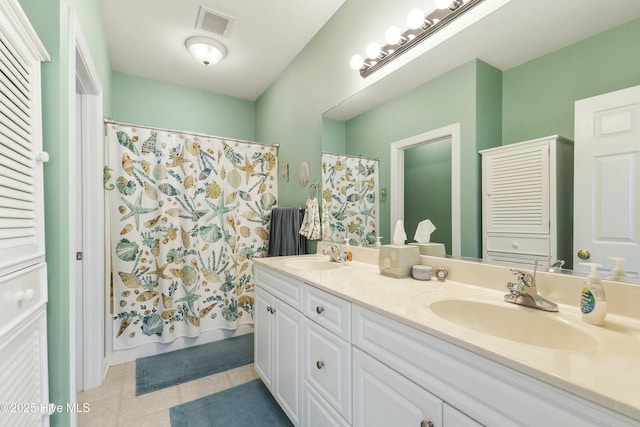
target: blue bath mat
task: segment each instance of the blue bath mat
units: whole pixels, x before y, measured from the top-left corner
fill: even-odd
[[[284,426],[288,427],[293,425],[259,378],[235,387],[180,405],[170,408],[170,417],[171,427],[208,427],[212,426],[237,427],[267,426],[274,427]]]
[[[136,360],[136,395],[144,394],[227,370],[253,363],[254,359],[254,334],[247,334],[210,343],[139,359]]]

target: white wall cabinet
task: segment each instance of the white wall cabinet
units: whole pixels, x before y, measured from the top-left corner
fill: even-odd
[[[548,261],[564,260],[569,267],[572,261],[573,145],[571,141],[557,135],[480,151],[482,160],[483,257],[488,260],[514,263],[524,266],[532,266],[537,257],[546,268]]]
[[[302,403],[302,339],[303,317],[302,313],[290,305],[283,302],[265,290],[257,287],[256,292],[255,343],[255,364],[256,370],[282,408],[294,425],[301,425]]]
[[[16,0],[0,0],[0,360],[2,364],[0,371],[0,402],[4,405],[0,415],[0,426],[48,426],[50,413],[48,387],[47,333],[47,270],[45,262],[43,164],[49,157],[42,150],[40,67],[41,62],[49,59],[46,51]]]

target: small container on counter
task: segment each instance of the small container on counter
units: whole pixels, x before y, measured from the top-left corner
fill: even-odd
[[[424,265],[415,265],[413,266],[412,267],[412,277],[417,280],[421,280],[426,281],[431,280],[431,278],[433,271],[432,267]]]

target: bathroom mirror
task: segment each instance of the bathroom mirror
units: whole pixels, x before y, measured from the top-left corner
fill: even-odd
[[[556,16],[543,16],[542,9],[552,10],[554,2],[529,2],[522,0],[513,0],[496,15],[487,18],[488,26],[478,27],[478,31],[460,35],[457,40],[444,45],[439,51],[425,55],[428,59],[413,61],[386,78],[380,80],[346,99],[323,114],[323,149],[375,157],[380,157],[380,186],[382,190],[388,185],[389,198],[380,205],[380,225],[384,243],[389,243],[389,231],[392,227],[393,196],[399,190],[390,185],[392,175],[390,155],[361,142],[352,142],[351,137],[361,135],[366,129],[362,119],[363,113],[376,116],[378,122],[383,123],[375,136],[386,140],[388,145],[401,139],[394,130],[407,127],[406,118],[415,116],[416,112],[410,109],[391,109],[390,105],[396,103],[396,99],[435,79],[442,79],[442,97],[433,101],[441,103],[445,96],[456,97],[461,93],[460,85],[446,85],[447,79],[453,80],[453,74],[463,72],[466,65],[478,58],[499,70],[508,70],[531,59],[553,52],[610,28],[621,26],[640,15],[640,6],[628,2],[622,7],[608,11],[606,20],[587,32],[583,25],[578,25],[568,12],[562,11]],[[478,210],[467,213],[465,202],[473,201],[479,210],[480,204],[480,157],[477,152],[490,146],[468,146],[464,140],[461,146],[461,172],[475,176],[475,186],[470,188],[462,182],[462,198],[461,239],[469,239],[462,244],[461,256],[479,258],[481,254],[481,229]],[[465,104],[457,104],[455,112],[450,105],[440,106],[441,119],[422,129],[406,129],[405,138],[455,122],[454,114],[461,116],[462,134],[481,133],[484,129],[479,128],[481,120],[474,118],[473,123],[463,119],[492,107],[485,105],[469,113]],[[559,129],[556,123],[540,123],[534,115],[530,122],[556,131],[532,130],[529,137],[517,139],[513,135],[513,128],[503,124],[499,134],[495,139],[495,146],[558,133],[573,138],[573,125]],[[537,35],[529,40],[537,54],[526,59],[515,47],[506,46],[503,35],[507,33],[516,38],[521,38],[524,30]],[[572,94],[576,100],[617,89],[604,87],[595,89],[584,88],[585,83],[576,81],[575,87],[565,86],[556,89]],[[500,119],[506,124],[514,114],[510,111],[528,108],[535,113],[535,108],[527,107],[527,89],[523,86],[521,90],[521,104],[500,105]],[[538,26],[541,21],[549,22],[545,27],[556,25],[563,28],[563,36],[542,40]],[[582,5],[581,16],[601,14],[602,2],[588,0]],[[326,138],[325,124],[329,120],[334,128],[342,126],[343,131],[342,140],[336,144],[336,138]],[[542,103],[537,110],[542,111],[557,100],[549,99],[547,104]],[[620,87],[640,84],[637,77]],[[481,73],[474,73],[469,79],[455,81],[463,84]],[[597,43],[614,43],[615,37],[610,41],[605,37]],[[519,58],[512,61],[504,58],[508,55]],[[480,85],[475,88],[476,93],[483,89]],[[592,231],[587,229],[580,232],[588,234]],[[469,105],[476,99],[470,96]],[[515,95],[509,93],[510,99],[515,99]],[[573,104],[569,113],[573,117]],[[609,51],[621,48],[612,46]],[[581,55],[590,56],[585,50]],[[504,27],[504,32],[495,30]],[[477,43],[468,43],[476,38]],[[468,225],[478,220],[473,227]],[[447,63],[445,67],[439,59]]]

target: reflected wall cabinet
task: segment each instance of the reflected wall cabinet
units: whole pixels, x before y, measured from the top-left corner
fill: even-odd
[[[565,267],[572,267],[572,236],[573,222],[572,217],[573,195],[573,142],[565,138],[555,135],[547,137],[493,148],[480,151],[482,158],[482,189],[483,257],[487,260],[516,264],[520,267],[531,267],[537,257],[545,269],[550,261],[565,260]]]

